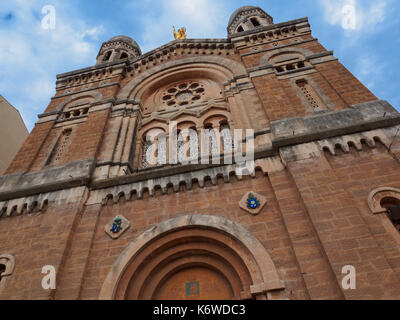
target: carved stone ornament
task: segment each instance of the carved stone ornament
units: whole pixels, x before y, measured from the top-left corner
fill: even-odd
[[[267,203],[267,199],[263,196],[253,191],[250,191],[243,196],[239,203],[240,208],[248,212],[253,215],[257,215],[260,213]]]
[[[106,234],[107,234],[113,239],[117,239],[119,238],[129,229],[131,225],[130,223],[125,217],[121,216],[116,216],[112,221],[106,225],[104,230]]]

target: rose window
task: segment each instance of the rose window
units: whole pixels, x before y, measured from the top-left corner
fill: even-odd
[[[205,92],[204,86],[202,84],[195,82],[185,82],[187,83],[182,83],[173,87],[169,88],[163,95],[162,99],[164,104],[170,107],[182,106],[186,105],[190,105],[201,100],[202,96],[204,96]]]

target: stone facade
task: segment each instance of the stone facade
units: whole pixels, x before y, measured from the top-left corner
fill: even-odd
[[[270,16],[259,7],[243,7],[235,12],[229,22],[227,39],[176,40],[143,55],[137,43],[128,37],[118,36],[103,44],[95,66],[57,76],[57,92],[0,182],[0,267],[4,266],[0,284],[0,299],[351,299],[400,299],[400,237],[394,210],[400,206],[400,146],[396,141],[400,128],[400,114],[388,103],[376,97],[312,36],[307,18],[275,24]],[[198,164],[167,164],[171,124],[182,134],[187,128],[198,134],[204,129],[214,129],[219,152],[227,152],[224,133],[234,129],[254,129],[255,171],[248,175],[239,175],[242,163]],[[42,289],[42,266],[53,265],[57,276],[56,290]],[[342,286],[343,268],[349,265],[356,269],[356,290],[347,290]],[[146,136],[154,132],[157,162],[150,165],[144,161],[149,151]],[[246,207],[246,199],[253,197],[260,201],[257,208]],[[193,140],[182,138],[182,151]],[[244,147],[244,141],[233,141],[233,148]]]

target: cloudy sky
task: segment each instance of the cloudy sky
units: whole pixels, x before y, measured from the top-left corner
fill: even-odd
[[[172,25],[187,27],[189,38],[225,38],[227,23],[234,10],[244,5],[258,5],[273,16],[276,23],[304,17],[309,17],[313,33],[328,50],[334,50],[336,57],[381,99],[387,100],[398,109],[400,105],[400,91],[398,87],[400,80],[400,1],[395,0],[232,0],[69,0],[0,0],[0,93],[12,104],[19,109],[29,130],[33,128],[39,114],[44,111],[54,93],[56,74],[70,71],[93,65],[101,43],[116,35],[129,35],[138,42],[144,53],[173,40]],[[56,15],[55,28],[48,28],[52,21],[48,19],[46,6],[54,6]]]

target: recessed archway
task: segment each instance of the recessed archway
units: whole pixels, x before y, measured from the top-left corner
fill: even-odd
[[[124,251],[113,266],[104,283],[100,294],[99,299],[137,300],[166,299],[190,300],[251,299],[283,298],[284,286],[268,253],[261,243],[242,227],[236,223],[219,216],[211,216],[197,215],[195,216],[185,216],[163,222],[140,236]]]

